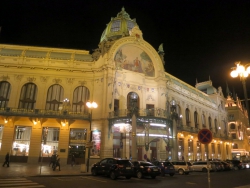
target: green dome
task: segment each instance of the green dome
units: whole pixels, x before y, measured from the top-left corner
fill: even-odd
[[[122,8],[121,12],[119,12],[115,18],[111,18],[111,20],[107,25],[101,37],[100,43],[101,42],[105,40],[115,40],[125,36],[129,36],[129,32],[134,26],[138,26],[135,19],[131,19],[129,15],[125,10],[126,9]]]

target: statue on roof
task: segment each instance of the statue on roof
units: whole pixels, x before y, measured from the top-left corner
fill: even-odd
[[[163,48],[163,43],[161,44],[160,45],[158,49],[158,53],[162,61],[164,67],[165,65],[164,56],[165,54]]]

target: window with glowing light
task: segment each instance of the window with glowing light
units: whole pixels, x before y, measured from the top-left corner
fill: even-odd
[[[198,161],[202,159],[201,154],[202,154],[201,145],[201,144],[198,140],[196,143],[196,147],[197,153],[196,160]]]
[[[43,157],[43,161],[50,161],[50,157],[54,154],[58,154],[58,150],[59,138],[60,129],[59,128],[47,127],[43,127],[42,137],[41,152],[39,160],[40,162],[42,157]]]
[[[18,156],[28,156],[29,154],[30,140],[32,127],[24,126],[16,126],[15,128],[15,132],[14,141],[12,147],[12,151],[11,155]]]

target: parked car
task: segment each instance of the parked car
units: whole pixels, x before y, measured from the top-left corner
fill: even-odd
[[[124,176],[128,179],[130,179],[134,174],[134,167],[132,163],[128,160],[127,159],[111,158],[106,158],[96,163],[91,167],[91,172],[93,176],[99,175],[100,174],[110,176],[110,178],[114,180],[118,177],[120,176]]]
[[[185,174],[189,174],[192,170],[192,164],[190,162],[182,161],[172,161],[170,162],[174,165],[175,171],[181,175]]]
[[[155,179],[155,177],[161,174],[161,169],[153,164],[149,162],[141,161],[135,161],[133,162],[132,162],[134,166],[134,173],[136,177],[141,179],[142,178],[145,176],[151,176],[151,178]]]
[[[238,170],[243,169],[243,166],[241,161],[237,160],[226,160],[227,162],[231,162],[233,165],[234,170]]]
[[[223,164],[219,161],[210,161],[213,171],[217,172],[218,171],[223,171],[224,169],[224,168]]]
[[[221,162],[224,167],[224,171],[228,171],[233,169],[233,165],[227,162],[223,161],[221,161]]]
[[[211,163],[207,164],[207,161],[196,161],[198,162],[194,162],[192,165],[192,167],[193,171],[197,171],[206,172],[209,170],[209,171],[213,171],[214,165],[212,168],[212,164]]]
[[[169,174],[170,176],[174,176],[175,172],[175,170],[174,166],[171,162],[167,161],[154,161],[153,164],[161,169],[161,171],[162,175]]]

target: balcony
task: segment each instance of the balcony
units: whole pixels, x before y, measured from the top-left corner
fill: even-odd
[[[193,133],[198,133],[200,129],[194,127],[182,125],[178,125],[180,126],[177,126],[177,130],[179,131],[183,131]]]
[[[22,109],[12,108],[6,107],[8,108],[0,108],[0,116],[18,116],[27,117],[46,118],[61,118],[66,119],[64,118],[70,119],[89,120],[90,118],[90,114],[88,113],[79,112],[67,111],[58,111],[39,109]]]
[[[156,109],[139,109],[136,113],[137,116],[140,117],[152,117],[163,118],[170,119],[171,118],[170,113],[165,110],[158,108],[154,108]],[[110,119],[115,118],[131,117],[132,113],[130,110],[126,109],[122,109],[120,110],[109,112],[109,117]]]

